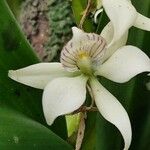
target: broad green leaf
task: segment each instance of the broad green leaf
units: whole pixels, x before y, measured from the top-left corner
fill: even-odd
[[[12,0],[14,1],[10,0],[6,0],[14,15],[18,18],[20,11],[21,7],[21,3],[25,0]]]
[[[150,102],[150,91],[147,90],[145,85],[149,80],[150,78],[143,74],[144,75],[141,75],[137,76],[134,87],[134,90],[132,94],[132,99],[130,103],[130,107],[131,117],[133,129],[133,141],[131,146],[131,150],[135,150],[135,149],[139,150],[144,148],[145,149],[150,149],[150,144],[146,144],[149,143],[149,138],[145,139],[143,138],[146,137],[150,137],[150,130],[148,130],[150,127]],[[143,31],[139,29],[133,28],[131,31],[129,39],[129,44],[132,44],[137,46],[140,48],[150,57],[150,47],[149,42],[150,36],[150,32]],[[138,12],[139,12],[148,17],[150,17],[150,2],[149,0],[145,0],[144,2],[141,0],[138,1],[134,0],[132,1]]]
[[[1,0],[0,3],[0,19],[2,23],[0,25],[0,69],[1,67],[0,76],[0,99],[1,105],[9,106],[34,118],[36,115],[36,117],[39,121],[43,119],[42,113],[40,113],[41,108],[40,103],[41,91],[38,91],[31,88],[26,87],[13,81],[8,78],[8,70],[12,69],[16,69],[39,62],[35,54],[33,53],[32,49],[28,43],[25,39],[20,30],[7,5],[5,1]],[[33,105],[35,102],[35,98],[37,103],[37,104]],[[31,94],[30,92],[31,89]],[[34,94],[34,99],[33,97]]]
[[[84,138],[82,146],[82,150],[95,150],[96,144],[97,139],[96,138],[95,133],[96,135],[96,113],[89,113],[88,112],[87,117],[85,124],[86,122],[86,126]]]
[[[150,148],[150,142],[149,144],[150,134],[150,130],[149,132],[150,126],[150,112],[149,110],[146,121],[144,124],[146,125],[143,126],[142,133],[141,134],[139,143],[137,147],[138,150],[144,150],[148,148]]]
[[[70,146],[60,138],[59,138],[52,132],[50,130],[39,123],[32,120],[23,115],[18,114],[18,112],[13,111],[9,109],[4,108],[0,108],[0,116],[1,120],[0,125],[0,148],[3,150],[21,150],[19,149],[25,150],[29,149],[30,150],[41,150],[70,150],[72,149],[71,146]]]
[[[41,131],[43,127],[43,130],[47,127],[49,128],[47,125],[43,115],[41,99],[42,97],[42,91],[40,90],[34,89],[18,83],[8,78],[8,70],[21,68],[32,64],[38,63],[39,61],[38,59],[32,50],[32,48],[24,37],[16,21],[7,4],[5,0],[1,0],[0,3],[0,22],[1,20],[0,29],[0,104],[1,108],[14,110],[19,115],[24,114],[22,117],[26,116],[26,118],[31,119],[40,123],[41,123],[41,128],[39,132],[37,129],[37,134],[45,131]],[[52,127],[53,131],[63,138],[65,139],[67,135],[66,133],[66,129],[65,120],[61,118],[57,119]],[[29,123],[28,128],[35,130],[36,126],[36,124],[33,126]],[[23,131],[25,135],[26,128],[23,125],[23,123],[21,123],[22,129],[22,133]],[[47,141],[51,139],[49,133],[47,133],[47,137]],[[39,143],[43,142],[41,137],[41,139],[37,139],[36,143],[40,142]],[[1,110],[0,115],[4,115],[6,111]],[[9,119],[6,118],[5,123],[9,125]],[[14,127],[11,129],[14,130],[17,135],[17,129]],[[0,142],[5,137],[1,136],[0,136]],[[31,134],[25,136],[30,139]],[[7,132],[7,128],[3,130],[4,133]],[[23,142],[26,146],[26,140],[23,140]],[[50,129],[47,129],[47,132],[50,132],[51,132]],[[55,136],[59,141],[60,137]],[[65,143],[67,149],[68,145],[68,144]],[[23,122],[20,120],[18,120],[18,122]],[[55,146],[55,142],[53,142],[54,147]],[[1,119],[1,122],[3,122],[3,119]],[[8,139],[7,141],[4,141],[9,143]],[[52,133],[51,138],[53,138]],[[57,144],[56,142],[56,148],[57,146],[58,142]],[[14,123],[15,125],[15,121],[14,119]],[[61,143],[60,141],[60,145],[61,147]]]
[[[98,33],[99,35],[104,27],[105,27],[109,20],[107,16],[106,15],[105,11],[103,11],[103,13],[102,11],[100,15],[99,13],[98,19],[97,17],[98,22],[96,30],[97,35]]]

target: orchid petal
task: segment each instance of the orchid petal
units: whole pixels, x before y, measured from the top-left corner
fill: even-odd
[[[104,28],[101,33],[101,36],[106,40],[108,45],[110,46],[108,47],[107,48],[107,49],[103,58],[103,62],[104,61],[110,57],[117,49],[125,45],[127,41],[128,35],[128,31],[126,32],[125,33],[120,39],[110,45],[109,45],[112,40],[114,32],[112,23],[110,21]]]
[[[94,22],[97,23],[98,22],[97,18],[100,13],[103,12],[103,9],[100,9],[96,11],[94,15]]]
[[[38,63],[40,64],[35,64],[21,69],[15,70],[10,70],[8,74],[8,76],[12,79],[16,81],[24,84],[35,88],[42,89],[53,79],[59,77],[68,76],[72,76],[75,74],[65,71],[64,69],[60,63]]]
[[[72,49],[79,47],[82,43],[88,40],[87,34],[89,33],[86,33],[82,30],[76,27],[72,27],[72,31],[73,35],[72,39],[67,43],[65,47],[69,48],[69,50]]]
[[[73,36],[71,40],[65,45],[63,49],[68,49],[69,51],[73,51],[79,48],[80,47],[84,46],[90,42],[91,44],[95,44],[93,43],[97,44],[95,43],[100,41],[99,40],[100,36],[94,33],[87,33],[76,27],[72,27]]]
[[[90,81],[90,85],[92,89],[93,94],[95,101],[96,104],[101,114],[105,119],[113,124],[118,128],[122,135],[124,139],[125,147],[124,145],[124,150],[128,150],[129,147],[131,142],[132,134],[130,121],[127,113],[118,100],[108,91],[95,79],[93,79]]]
[[[71,78],[67,77],[59,78],[53,80],[45,87],[43,95],[43,100],[42,98],[43,104],[43,108],[45,117],[48,124],[51,125],[55,119],[59,116],[66,114],[68,114],[78,109],[84,102],[86,98],[86,83],[88,78],[84,76],[81,75],[81,76]]]
[[[138,13],[137,19],[136,20],[134,24],[135,27],[145,30],[150,31],[150,18],[144,16]]]
[[[80,54],[83,53],[88,55],[92,58],[92,62],[100,63],[101,59],[104,55],[106,44],[106,42],[104,38],[97,34],[93,33],[86,33],[79,29],[75,27],[72,28],[73,32],[73,37],[63,48],[61,52],[61,55],[60,60],[62,64],[67,70],[71,72],[78,71],[79,69],[77,65],[77,62]]]
[[[149,72],[150,70],[150,60],[146,54],[136,47],[132,46],[124,46],[116,51],[105,63],[100,66],[97,73],[96,74],[103,76],[111,80],[119,83],[123,83],[128,81],[135,76],[140,73],[145,72]]]
[[[113,38],[114,32],[114,30],[113,25],[110,21],[103,29],[100,35],[106,40],[108,46],[110,44]]]
[[[111,41],[112,43],[116,41],[122,37],[134,23],[136,19],[137,15],[137,13],[135,9],[131,3],[129,1],[125,0],[102,0],[102,3],[105,10],[113,25],[114,29],[114,33],[112,41]]]
[[[80,29],[76,27],[72,27],[72,30],[73,36],[72,40],[75,40],[72,42],[77,42],[81,40],[86,40],[86,37],[85,32]]]

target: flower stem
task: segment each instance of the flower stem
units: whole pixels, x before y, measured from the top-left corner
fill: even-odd
[[[83,28],[83,24],[86,18],[89,13],[91,6],[92,0],[88,0],[88,3],[86,8],[83,13],[82,17],[79,24],[79,28],[83,29],[81,28]]]
[[[79,128],[78,130],[76,143],[75,150],[80,150],[83,140],[84,136],[85,128],[85,120],[87,116],[85,111],[83,114],[81,111],[80,115],[80,119]]]
[[[83,140],[85,131],[85,121],[87,117],[87,112],[90,111],[98,111],[97,107],[94,107],[94,97],[91,89],[89,85],[87,85],[88,90],[90,94],[91,98],[92,102],[91,100],[91,105],[89,107],[85,106],[80,107],[77,111],[76,111],[72,113],[76,113],[80,112],[80,120],[77,136],[75,150],[80,150]]]

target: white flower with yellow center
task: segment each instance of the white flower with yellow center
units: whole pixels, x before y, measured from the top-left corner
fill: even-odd
[[[61,53],[61,63],[41,63],[37,64],[21,69],[14,71],[13,70],[9,71],[9,77],[16,81],[27,85],[35,88],[44,89],[42,101],[43,103],[43,108],[45,117],[48,124],[51,125],[58,116],[71,113],[80,108],[84,103],[86,99],[86,85],[90,86],[92,93],[94,97],[95,103],[103,117],[117,127],[121,133],[124,139],[125,143],[125,150],[128,149],[131,142],[131,127],[128,115],[127,113],[118,100],[108,91],[100,84],[96,77],[99,75],[107,78],[115,82],[122,83],[129,81],[133,77],[141,72],[150,71],[150,59],[142,51],[135,47],[131,46],[125,46],[118,49],[116,51],[111,57],[109,53],[111,48],[107,49],[107,41],[108,45],[112,34],[111,32],[109,36],[105,34],[101,34],[105,37],[102,37],[93,33],[86,33],[79,29],[73,26],[73,37],[66,45],[63,49]],[[124,42],[120,39],[116,44],[121,46]],[[113,50],[115,46],[112,46],[112,50]]]

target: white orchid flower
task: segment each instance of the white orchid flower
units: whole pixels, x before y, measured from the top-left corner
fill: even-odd
[[[130,0],[96,0],[100,2],[98,3],[99,9],[102,5],[103,7],[112,24],[113,29],[111,30],[114,30],[114,34],[113,36],[112,43],[116,41],[122,37],[128,30],[131,26],[134,26],[141,29],[145,30],[150,31],[150,18],[148,18],[138,13],[135,8],[132,4]],[[96,18],[99,12],[100,13],[101,13],[101,9],[96,13],[95,20],[96,22]],[[101,5],[99,5],[100,3]]]
[[[124,46],[120,48],[110,57],[106,60],[106,57],[108,57],[110,50],[107,53],[107,47],[106,40],[107,42],[111,39],[108,39],[109,36],[105,39],[99,35],[92,33],[86,33],[79,29],[73,26],[73,37],[66,45],[63,49],[61,53],[61,63],[41,63],[37,64],[21,69],[15,71],[11,70],[9,72],[9,77],[16,81],[27,85],[35,88],[44,89],[43,96],[42,100],[44,113],[47,122],[50,126],[57,117],[62,115],[71,113],[80,108],[84,103],[86,99],[86,85],[89,85],[93,94],[96,105],[98,109],[104,118],[113,124],[118,128],[122,135],[124,139],[125,143],[125,150],[129,148],[131,141],[131,127],[129,118],[127,113],[118,100],[106,89],[100,83],[97,78],[98,75],[105,77],[115,82],[119,83],[123,83],[129,81],[133,77],[141,72],[150,71],[150,60],[146,54],[136,47],[130,46]],[[117,45],[120,45],[120,41],[118,41]]]

